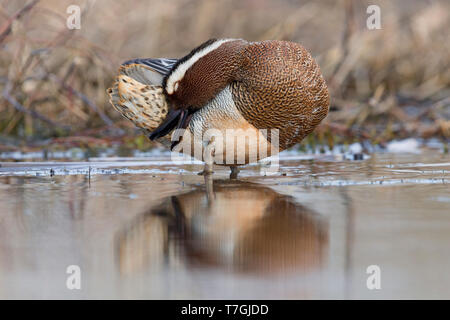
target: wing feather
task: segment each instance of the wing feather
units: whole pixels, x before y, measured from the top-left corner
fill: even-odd
[[[153,69],[163,75],[165,75],[169,73],[178,60],[177,59],[163,58],[151,59],[153,58],[137,58],[139,59],[135,59],[129,60],[123,63],[124,66],[132,64],[138,64],[147,66]]]

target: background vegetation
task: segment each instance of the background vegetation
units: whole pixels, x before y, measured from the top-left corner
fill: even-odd
[[[0,0],[0,151],[38,147],[44,144],[71,146],[124,144],[143,149],[152,146],[145,137],[137,134],[132,124],[123,118],[109,105],[106,91],[122,61],[136,57],[181,57],[197,45],[211,37],[233,37],[256,41],[266,39],[279,39],[300,42],[316,57],[329,85],[332,98],[332,112],[307,143],[313,140],[330,144],[367,139],[379,144],[395,138],[416,137],[435,137],[448,141],[450,133],[450,2],[446,0],[424,1],[413,0],[378,1],[326,0],[322,1],[238,0],[136,0],[120,1]],[[367,30],[366,25],[368,4],[378,4],[381,8],[382,30]],[[81,30],[69,30],[66,25],[67,7],[74,4],[81,6]]]

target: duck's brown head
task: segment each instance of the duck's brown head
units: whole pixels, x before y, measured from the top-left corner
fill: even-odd
[[[174,109],[180,109],[190,107],[196,109],[200,108],[213,98],[228,84],[233,81],[238,69],[241,64],[241,51],[247,42],[243,40],[233,39],[211,39],[190,52],[189,54],[177,61],[169,74],[167,74],[163,80],[163,87],[169,101]]]

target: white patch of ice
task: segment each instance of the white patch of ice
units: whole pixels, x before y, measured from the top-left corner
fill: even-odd
[[[359,143],[358,142],[351,144],[349,147],[349,152],[353,154],[362,153],[363,149],[362,145]]]
[[[395,140],[387,144],[387,151],[393,153],[413,153],[417,154],[421,152],[420,151],[419,148],[420,144],[418,140],[414,138],[408,138],[408,139],[397,141],[399,140]]]

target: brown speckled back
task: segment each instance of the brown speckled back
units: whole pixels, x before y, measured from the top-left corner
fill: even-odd
[[[258,129],[270,129],[275,128],[280,130],[280,151],[288,148],[299,142],[308,134],[324,119],[328,112],[330,102],[328,90],[325,82],[316,63],[309,53],[299,44],[291,42],[270,40],[261,42],[250,43],[243,52],[244,58],[238,81],[232,84],[233,99],[237,107],[247,121]]]

